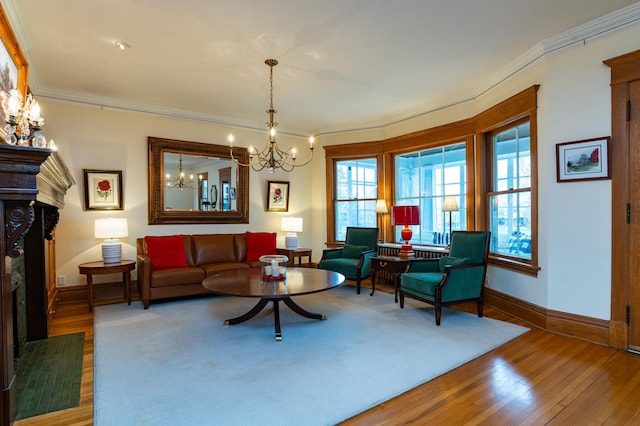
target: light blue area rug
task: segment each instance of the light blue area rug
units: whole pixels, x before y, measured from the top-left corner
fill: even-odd
[[[393,295],[380,292],[371,297],[365,292],[357,296],[353,287],[347,286],[321,293],[297,297],[296,302],[309,311],[326,313],[328,320],[320,321],[300,317],[281,303],[282,342],[275,342],[272,312],[270,308],[245,323],[224,327],[223,321],[247,312],[258,299],[217,297],[152,304],[150,310],[144,310],[141,303],[100,306],[95,309],[95,425],[332,425],[373,407],[479,356],[527,331],[524,327],[453,310],[444,309],[440,328],[435,325],[433,307],[406,299],[405,310],[393,301]]]

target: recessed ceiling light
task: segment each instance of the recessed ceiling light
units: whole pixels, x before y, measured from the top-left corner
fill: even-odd
[[[115,44],[119,49],[123,51],[127,50],[130,46],[129,44],[123,41],[116,41]]]

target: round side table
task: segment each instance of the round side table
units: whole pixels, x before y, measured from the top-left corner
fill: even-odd
[[[131,271],[135,269],[136,261],[132,260],[122,260],[117,263],[104,263],[103,261],[99,261],[84,263],[79,265],[79,273],[87,276],[86,277],[88,290],[88,296],[89,310],[93,311],[93,281],[92,276],[97,275],[117,273],[122,273],[122,278],[124,299],[128,302],[129,306],[131,303]]]

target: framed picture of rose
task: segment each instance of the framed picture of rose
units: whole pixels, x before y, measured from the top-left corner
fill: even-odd
[[[289,182],[279,181],[268,181],[267,186],[267,211],[288,212],[289,194]]]
[[[85,210],[123,210],[122,173],[122,171],[112,170],[103,170],[83,169],[84,178],[85,200]]]

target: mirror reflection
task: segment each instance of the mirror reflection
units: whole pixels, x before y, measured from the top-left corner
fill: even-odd
[[[198,223],[248,223],[249,199],[248,201],[249,173],[248,168],[238,166],[231,158],[228,146],[201,143],[149,137],[148,141],[149,177],[149,224]],[[247,148],[234,148],[234,156],[245,163],[248,159]]]
[[[237,182],[237,172],[238,166],[233,161],[215,157],[201,156],[170,152],[165,152],[163,160],[165,173],[164,186],[164,210],[236,211],[237,207],[235,182]]]

